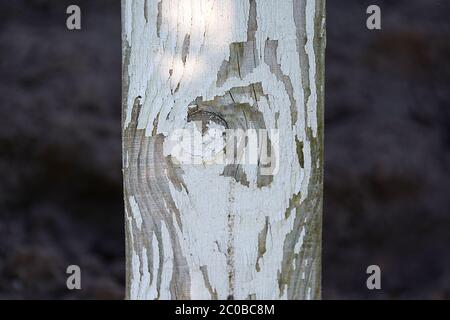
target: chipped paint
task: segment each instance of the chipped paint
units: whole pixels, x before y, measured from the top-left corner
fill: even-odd
[[[322,0],[196,0],[123,0],[123,70],[124,94],[123,111],[124,181],[127,222],[127,297],[133,299],[320,299],[320,237],[322,166],[324,8]],[[203,150],[212,153],[212,158],[225,155],[221,149],[214,149],[210,143],[214,136],[211,131],[277,129],[278,136],[269,138],[268,144],[277,146],[274,158],[278,168],[269,175],[263,173],[263,163],[230,165],[202,161],[192,164],[182,163],[171,146],[170,135],[179,129],[193,129],[203,142]],[[198,156],[202,154],[197,144],[192,153]],[[202,121],[202,126],[197,128],[194,121]]]
[[[142,217],[139,208],[138,204],[135,199],[134,196],[130,196],[129,198],[129,202],[131,206],[131,210],[133,217],[138,229],[141,229],[142,223]]]

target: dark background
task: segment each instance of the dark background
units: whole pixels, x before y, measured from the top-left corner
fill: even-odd
[[[324,236],[323,243],[323,297],[327,299],[348,298],[413,298],[444,299],[450,296],[450,108],[449,104],[450,2],[445,0],[387,0],[381,1],[327,0],[327,30],[328,35],[326,75]],[[0,298],[75,299],[121,299],[124,295],[124,246],[120,132],[121,98],[121,60],[120,1],[2,0],[0,10]],[[67,31],[65,9],[70,4],[78,4],[82,10],[82,31]],[[66,287],[66,267],[71,264],[81,265],[83,291],[69,291]],[[366,27],[366,9],[369,4],[379,4],[382,9],[382,31],[369,31]],[[366,267],[372,264],[380,265],[382,272],[382,291],[369,291],[366,287]]]

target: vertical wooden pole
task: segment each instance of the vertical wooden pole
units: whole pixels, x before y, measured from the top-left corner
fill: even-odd
[[[325,0],[122,0],[123,25],[123,160],[127,262],[127,299],[320,299],[320,275],[323,157],[323,113],[325,22]],[[239,144],[247,153],[254,146],[250,138],[257,135],[257,161],[216,161],[230,156],[239,147],[226,148],[227,144],[217,143],[238,132],[248,135]],[[193,133],[193,140],[186,139],[185,132]],[[242,160],[236,153],[232,159]],[[267,157],[260,156],[268,149]]]

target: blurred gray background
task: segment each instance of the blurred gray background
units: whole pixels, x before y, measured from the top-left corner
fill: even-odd
[[[325,133],[325,181],[323,255],[323,298],[328,299],[391,299],[408,298],[447,299],[450,294],[450,95],[449,91],[450,69],[448,58],[450,54],[450,1],[438,0],[328,0]],[[121,77],[120,0],[71,1],[59,0],[1,0],[0,21],[0,217],[0,299],[121,299],[124,295],[124,247],[120,129]],[[65,28],[66,6],[76,4],[82,8],[82,31],[70,32]],[[382,9],[382,31],[369,31],[366,27],[366,9],[369,4],[379,4]],[[77,263],[82,269],[82,291],[66,290],[66,266]],[[380,265],[382,272],[382,291],[369,291],[366,287],[366,267],[372,264]]]

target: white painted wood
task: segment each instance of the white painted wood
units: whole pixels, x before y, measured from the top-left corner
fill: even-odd
[[[123,16],[123,160],[127,245],[127,299],[320,299],[320,271],[323,147],[323,78],[325,33],[324,0],[122,0]],[[229,129],[269,131],[267,143],[272,149],[270,167],[262,162],[234,165],[209,162],[224,155],[223,146],[208,143],[217,132],[222,133]],[[213,153],[209,160],[187,163],[173,148],[177,141],[173,136],[181,129],[189,129],[203,140],[203,149]],[[192,154],[202,155],[201,151],[194,148]]]

